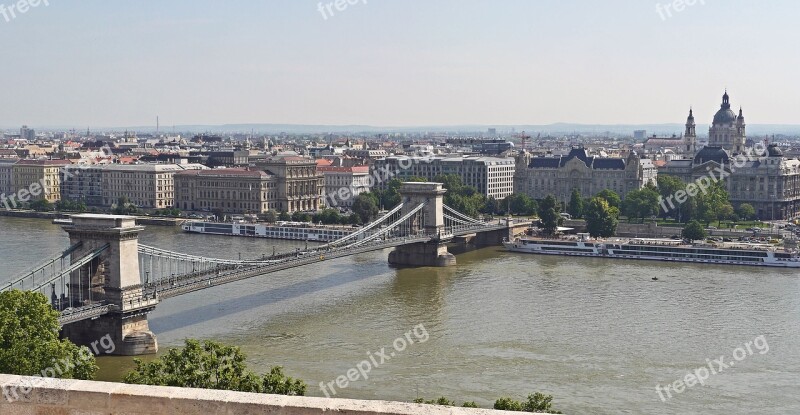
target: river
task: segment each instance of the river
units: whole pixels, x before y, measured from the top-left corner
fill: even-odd
[[[472,400],[487,408],[501,395],[520,399],[537,390],[554,396],[554,408],[568,414],[800,414],[800,281],[797,271],[739,267],[539,256],[504,252],[500,247],[492,247],[457,254],[458,265],[450,268],[395,269],[387,265],[387,251],[363,254],[263,276],[166,300],[149,316],[150,328],[158,337],[161,350],[181,345],[184,338],[212,339],[242,347],[253,370],[264,373],[273,365],[283,365],[288,374],[308,381],[308,395],[323,396],[319,382],[329,383],[383,348],[388,356],[363,378],[335,391],[337,397],[410,401],[419,396],[431,399],[444,395],[459,402]],[[0,217],[0,283],[68,247],[66,233],[46,221]],[[295,242],[183,234],[176,228],[148,227],[140,239],[144,243],[166,249],[216,257],[254,257],[303,245]],[[132,358],[100,358],[99,380],[118,381],[133,365]],[[663,387],[710,365],[715,369],[703,383],[664,394]],[[413,342],[400,352],[392,345],[399,337]],[[723,355],[725,368],[715,363]]]

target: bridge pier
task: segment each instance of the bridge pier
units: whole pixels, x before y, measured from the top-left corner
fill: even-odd
[[[158,349],[156,336],[148,329],[147,313],[153,310],[158,302],[156,298],[148,299],[143,298],[139,265],[138,235],[145,228],[135,225],[135,218],[126,216],[98,215],[72,215],[72,224],[64,227],[70,238],[71,245],[82,244],[71,258],[79,258],[101,251],[98,257],[70,275],[69,292],[69,306],[74,307],[84,307],[94,305],[110,305],[110,313],[95,318],[64,325],[62,335],[77,344],[95,348],[99,339],[110,338],[113,342],[113,351],[105,350],[109,354],[130,356],[156,353]]]
[[[412,218],[413,221],[422,221],[421,227],[426,234],[438,236],[434,241],[397,246],[389,255],[389,263],[398,266],[433,266],[440,267],[456,265],[456,259],[454,255],[448,252],[446,244],[453,236],[445,234],[444,209],[443,197],[446,192],[441,183],[421,182],[407,182],[402,184],[399,190],[404,206],[400,215],[406,214],[415,207],[422,203],[426,204],[420,213]],[[412,224],[412,228],[418,227]]]

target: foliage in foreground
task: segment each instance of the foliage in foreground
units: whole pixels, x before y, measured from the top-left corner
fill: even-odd
[[[58,312],[52,308],[44,294],[36,292],[13,290],[0,293],[0,373],[28,376],[37,375],[56,378],[92,380],[97,369],[95,355],[87,348],[78,346],[67,340],[59,340]]]
[[[492,409],[499,410],[526,412],[541,413],[561,414],[561,412],[552,409],[552,403],[553,397],[550,395],[546,395],[538,392],[528,396],[526,401],[520,402],[508,397],[504,397],[497,400]],[[457,406],[455,402],[450,400],[445,397],[441,397],[435,400],[425,400],[421,398],[414,400],[414,403],[449,406]],[[478,408],[476,402],[463,402],[462,407]]]
[[[201,342],[188,338],[183,349],[170,349],[165,356],[147,363],[135,358],[136,369],[125,376],[124,383],[160,386],[170,386],[261,393],[303,396],[308,386],[301,380],[287,377],[280,366],[272,367],[269,373],[260,376],[248,370],[245,363],[246,357],[238,347],[228,346],[212,341]]]

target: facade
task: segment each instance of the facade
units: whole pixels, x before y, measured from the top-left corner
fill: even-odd
[[[18,159],[10,159],[12,158],[4,159],[0,158],[0,194],[10,195],[14,192],[13,179],[13,167],[17,160]]]
[[[584,148],[573,148],[568,155],[557,157],[532,157],[526,153],[520,156],[514,182],[515,193],[523,193],[535,199],[542,199],[550,195],[563,202],[568,201],[574,188],[584,196],[591,196],[609,188],[624,198],[628,192],[643,188],[649,181],[655,183],[658,172],[651,160],[639,157],[635,152],[631,152],[627,158],[604,158],[591,156]]]
[[[512,194],[514,189],[515,160],[511,158],[487,157],[421,157],[393,156],[377,160],[372,167],[377,187],[384,189],[392,178],[396,178],[402,181],[415,177],[423,178],[429,181],[440,175],[455,175],[460,177],[464,185],[474,187],[485,196],[500,200]]]
[[[263,171],[239,168],[229,169],[197,170],[179,172],[174,175],[175,193],[175,207],[187,211],[219,211],[236,214],[263,213],[277,208],[277,181],[275,177]]]
[[[82,201],[88,206],[106,206],[103,202],[103,191],[102,174],[103,166],[97,165],[93,166],[73,165],[62,167],[60,172],[61,182],[61,192],[63,200]]]
[[[13,191],[18,192],[22,190],[32,190],[37,183],[41,188],[41,192],[31,192],[39,194],[31,194],[31,201],[44,199],[52,203],[59,201],[61,199],[60,186],[60,169],[64,166],[72,164],[69,160],[20,160],[12,167],[12,179]]]
[[[175,204],[174,174],[187,170],[199,170],[207,168],[199,164],[167,165],[150,164],[152,165],[112,165],[104,166],[101,171],[103,196],[102,206],[109,207],[117,203],[120,198],[127,197],[130,203],[138,207],[148,209],[157,209],[172,208]]]
[[[337,166],[321,166],[317,168],[323,175],[325,188],[324,193],[326,206],[334,208],[341,207],[350,208],[358,195],[370,191],[370,183],[369,166],[335,167]]]
[[[293,154],[280,154],[256,163],[257,167],[276,177],[277,185],[277,210],[291,213],[297,211],[315,211],[320,209],[323,204],[323,196],[324,186],[322,174],[317,171],[317,164],[313,159]]]
[[[692,160],[672,160],[659,170],[659,174],[664,174],[678,177],[687,184],[698,181],[702,178],[722,178],[731,197],[731,202],[735,208],[744,203],[750,204],[755,208],[757,216],[763,220],[777,220],[794,218],[800,214],[800,159],[786,159],[780,149],[775,145],[769,145],[767,149],[767,154],[741,158],[734,157],[730,151],[718,146],[705,146]]]

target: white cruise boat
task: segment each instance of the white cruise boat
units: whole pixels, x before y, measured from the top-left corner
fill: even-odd
[[[278,222],[274,224],[256,223],[223,223],[194,221],[183,224],[182,228],[185,232],[217,235],[240,236],[277,239],[324,242],[335,241],[354,232],[358,229],[350,226],[336,226],[316,225],[299,222]]]
[[[800,268],[800,256],[796,249],[785,249],[766,244],[728,243],[709,244],[705,243],[694,244],[668,239],[625,238],[611,239],[592,239],[586,234],[579,234],[577,238],[560,238],[556,239],[536,238],[517,238],[512,241],[503,241],[504,245],[508,251],[541,254],[577,256],[681,262],[738,265],[763,266],[789,268]]]

